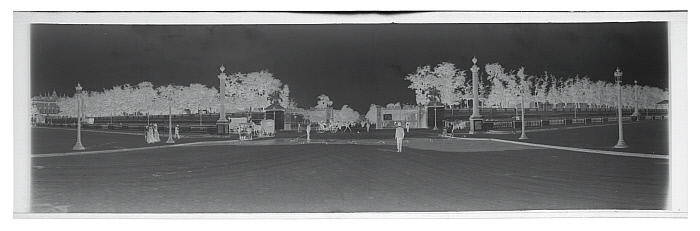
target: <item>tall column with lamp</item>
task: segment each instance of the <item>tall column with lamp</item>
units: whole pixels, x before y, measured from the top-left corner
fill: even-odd
[[[528,138],[525,131],[525,120],[524,99],[524,90],[521,89],[521,110],[522,108],[521,115],[521,127],[522,125],[521,137],[518,139],[528,139]]]
[[[638,99],[637,84],[637,80],[635,80],[634,83],[635,83],[634,88],[634,96],[635,110],[633,114],[630,116],[637,117],[639,116],[638,105]]]
[[[623,74],[618,67],[614,73],[616,84],[617,82],[618,92],[618,124],[619,138],[617,144],[613,147],[618,148],[626,148],[628,147],[625,142],[623,138],[622,114],[621,103],[621,78]]]
[[[217,127],[217,134],[220,135],[227,135],[229,132],[229,121],[226,119],[225,114],[225,82],[227,78],[226,74],[224,72],[225,68],[222,63],[222,65],[220,68],[221,73],[217,76],[220,80],[220,90],[219,94],[220,112],[220,116],[216,123]]]
[[[168,93],[169,95],[167,96],[169,109],[169,129],[168,140],[165,142],[168,143],[175,143],[172,137],[172,97],[174,93],[174,92],[171,86],[168,86]]]
[[[82,144],[81,139],[81,128],[82,118],[83,110],[82,112],[83,104],[83,99],[82,88],[80,84],[78,83],[76,87],[76,95],[78,98],[78,105],[77,126],[77,141],[74,147],[73,146],[73,150],[85,150],[85,148]]]
[[[472,83],[473,105],[473,110],[472,114],[469,119],[470,119],[470,130],[469,134],[475,134],[475,132],[483,130],[483,119],[479,111],[479,105],[478,92],[479,84],[478,75],[479,67],[476,65],[477,61],[476,56],[472,59],[473,65],[470,69],[472,73]]]

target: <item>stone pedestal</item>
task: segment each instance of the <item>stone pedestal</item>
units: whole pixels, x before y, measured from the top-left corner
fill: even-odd
[[[484,122],[483,118],[479,117],[480,118],[470,118],[470,134],[474,134],[480,131],[483,131],[484,129]]]

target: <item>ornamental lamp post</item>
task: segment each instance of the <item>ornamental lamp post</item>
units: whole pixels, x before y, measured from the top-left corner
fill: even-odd
[[[634,99],[635,106],[635,110],[633,114],[630,116],[637,117],[639,116],[638,105],[638,100],[637,85],[637,81],[635,78],[634,84],[635,82],[634,89],[634,94],[635,98]]]
[[[435,105],[434,109],[434,126],[433,130],[438,130],[437,125],[437,121],[436,123],[437,117],[437,108]],[[434,104],[436,105],[438,104]]]
[[[619,138],[617,144],[613,147],[618,148],[628,148],[623,138],[622,114],[621,103],[621,78],[623,74],[618,67],[614,73],[616,84],[617,82],[618,92],[618,124]]]
[[[78,96],[78,105],[77,126],[77,141],[74,147],[73,146],[73,150],[85,150],[85,148],[82,144],[81,139],[81,123],[83,102],[82,98],[82,88],[80,84],[78,83],[76,87],[76,96]]]
[[[521,88],[521,123],[522,127],[521,136],[519,139],[528,139],[527,135],[526,137],[525,126],[525,120],[524,99],[524,90],[523,92]]]
[[[167,89],[169,90],[169,94],[172,94],[168,96],[167,95],[169,110],[169,129],[168,140],[165,142],[168,143],[175,143],[175,142],[172,137],[172,96],[173,92],[172,89]]]

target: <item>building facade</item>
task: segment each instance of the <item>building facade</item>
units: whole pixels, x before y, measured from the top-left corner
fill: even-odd
[[[45,118],[48,116],[54,116],[59,114],[60,109],[57,103],[59,98],[55,91],[55,89],[51,95],[46,94],[46,95],[35,96],[31,98],[32,115],[32,123],[46,123]]]

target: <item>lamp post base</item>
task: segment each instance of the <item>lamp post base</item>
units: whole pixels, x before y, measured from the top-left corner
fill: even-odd
[[[73,150],[85,150],[85,148],[79,140],[73,148]]]
[[[522,133],[521,137],[518,138],[522,140],[529,139],[526,135],[525,133]]]
[[[626,145],[625,141],[621,139],[617,141],[619,142],[613,147],[618,148],[628,148],[628,145]]]
[[[165,142],[171,144],[176,142],[171,138],[173,137],[169,137],[167,141]]]

